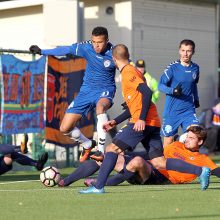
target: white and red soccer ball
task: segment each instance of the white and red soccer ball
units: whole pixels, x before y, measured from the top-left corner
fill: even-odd
[[[49,167],[45,167],[41,172],[40,175],[40,179],[43,184],[48,187],[52,187],[56,185],[57,185],[60,180],[60,173],[58,169],[52,166],[47,166]]]

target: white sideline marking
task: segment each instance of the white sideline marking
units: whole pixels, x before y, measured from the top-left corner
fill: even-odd
[[[121,193],[122,191],[125,192],[134,192],[134,190],[138,193],[145,191],[152,190],[164,191],[176,189],[176,190],[181,189],[198,189],[198,191],[202,191],[200,189],[200,185],[198,184],[191,184],[193,185],[187,184],[188,185],[182,184],[179,184],[175,185],[151,185],[153,186],[145,185],[133,185],[133,187],[132,187],[126,188],[126,186],[120,186],[112,187],[110,186],[106,187],[106,192],[109,193]],[[76,188],[67,187],[63,188],[64,187],[61,188],[56,186],[54,187],[45,187],[41,189],[0,189],[0,192],[31,192],[36,191],[34,192],[47,191],[54,191],[58,192],[67,191],[77,191],[87,187],[83,186],[79,186]],[[208,187],[207,191],[210,189],[219,189],[220,187],[220,185],[214,185]],[[8,182],[11,183],[16,183],[29,182],[27,181],[17,181],[13,182]],[[35,181],[40,181],[38,180],[30,180],[30,182]]]
[[[0,182],[0,185],[4,185],[16,183],[21,183],[32,182],[36,182],[41,180],[23,180],[25,181],[20,181],[6,182],[8,181],[4,182]]]

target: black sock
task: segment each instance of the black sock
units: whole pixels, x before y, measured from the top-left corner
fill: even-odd
[[[93,174],[98,170],[99,170],[100,166],[95,162],[97,161],[91,160],[87,160],[78,167],[75,171],[65,178],[64,179],[64,185],[67,186],[76,181],[80,179],[85,178]]]
[[[37,161],[30,158],[22,154],[16,152],[12,152],[14,153],[11,153],[11,156],[12,160],[22,165],[36,166],[37,162]]]
[[[184,161],[179,159],[169,158],[168,157],[166,164],[166,169],[168,170],[172,170],[184,173],[196,174],[194,175],[200,176],[200,175],[202,172],[202,167],[196,166],[188,163]]]
[[[135,175],[135,172],[128,171],[125,167],[122,171],[115,175],[108,178],[106,184],[106,186],[114,186],[119,184],[130,178]]]
[[[105,185],[108,177],[111,172],[114,168],[117,161],[118,156],[119,155],[113,152],[107,152],[105,155],[105,157],[101,166],[99,172],[96,184],[95,185],[96,188],[99,189],[103,188]]]

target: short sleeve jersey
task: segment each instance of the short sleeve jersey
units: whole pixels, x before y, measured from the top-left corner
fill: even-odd
[[[184,144],[180,142],[173,142],[173,143],[169,145],[164,148],[164,154],[165,158],[176,158],[197,166],[204,166],[208,167],[212,170],[217,168],[217,166],[207,155],[199,153],[200,152],[193,152],[185,148]],[[195,178],[196,180],[197,176],[193,174],[181,173],[176,171],[166,170],[159,170],[162,174],[168,178],[173,184],[192,182]]]
[[[128,64],[123,68],[121,72],[122,80],[122,92],[125,100],[129,109],[131,116],[130,123],[135,123],[139,118],[141,113],[142,107],[142,95],[137,89],[140,83],[145,83],[144,79],[140,72],[134,67],[132,65]],[[151,103],[146,119],[146,124],[150,126],[153,126],[160,127],[160,121],[158,113],[155,104]]]

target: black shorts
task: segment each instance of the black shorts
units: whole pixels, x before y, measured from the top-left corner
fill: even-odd
[[[149,159],[153,159],[154,158],[163,156],[163,147],[160,134],[160,129],[159,127],[151,126],[146,126],[145,130],[143,131],[138,132],[133,129],[134,125],[133,123],[128,123],[127,125],[120,129],[118,133],[116,135],[113,140],[113,143],[118,147],[124,151],[127,150],[133,151],[136,146],[138,143],[142,143],[147,152]]]

